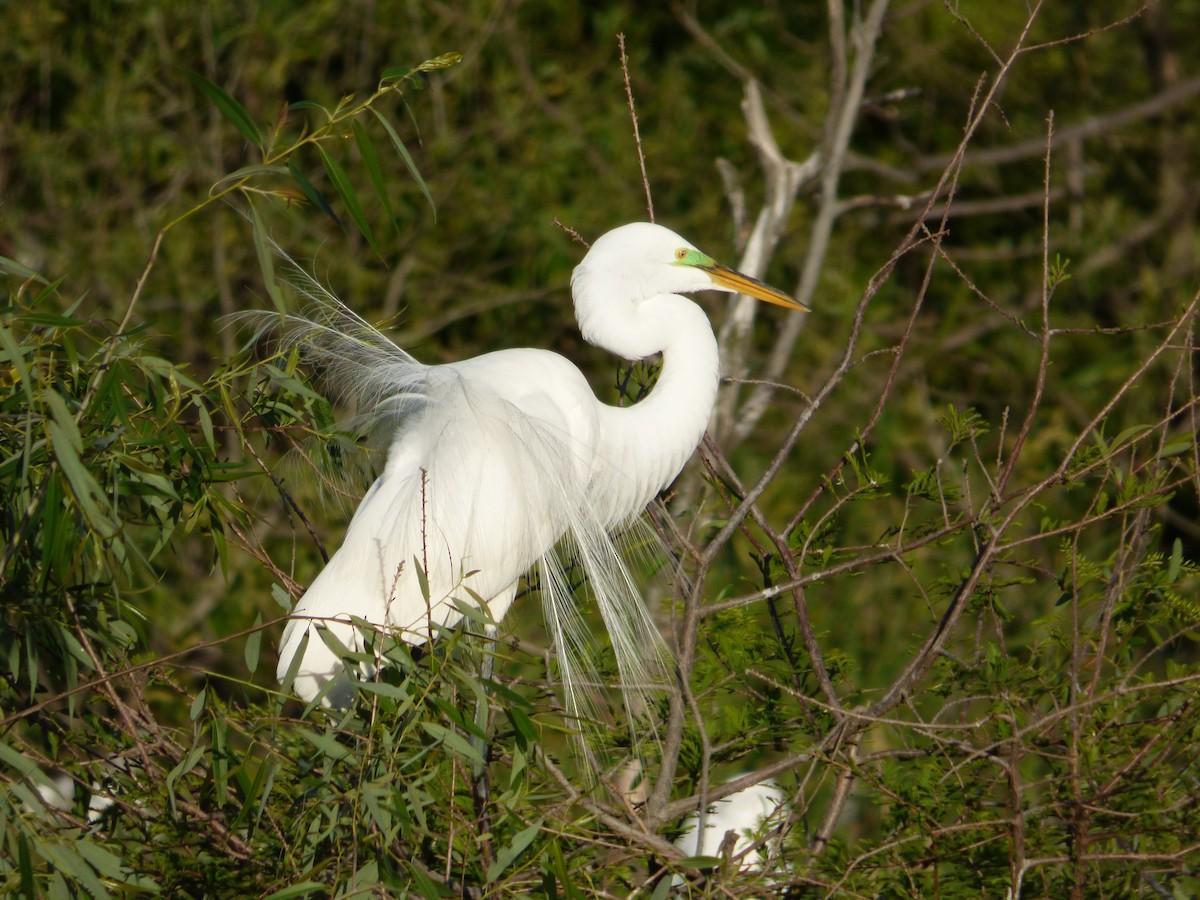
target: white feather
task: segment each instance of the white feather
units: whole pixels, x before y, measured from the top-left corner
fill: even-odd
[[[345,705],[353,695],[351,677],[316,629],[321,624],[347,649],[363,651],[364,639],[350,620],[352,615],[415,645],[461,620],[460,607],[484,604],[497,623],[511,606],[521,577],[536,565],[547,626],[555,642],[567,708],[576,715],[590,716],[589,689],[595,678],[585,629],[563,563],[577,561],[609,632],[627,699],[666,683],[669,654],[612,535],[637,518],[651,499],[674,479],[703,435],[715,396],[718,374],[717,346],[706,316],[679,293],[710,288],[733,290],[695,260],[710,261],[680,237],[658,226],[639,224],[616,229],[598,240],[572,278],[577,316],[586,339],[631,359],[663,352],[663,369],[649,397],[627,409],[599,404],[579,370],[560,355],[533,349],[505,350],[446,365],[424,366],[305,275],[298,285],[314,304],[308,315],[288,318],[283,332],[340,396],[357,406],[356,428],[375,433],[389,447],[385,468],[355,512],[342,545],[299,601],[283,634],[278,674],[282,681],[292,671],[296,693],[308,700],[326,691],[324,702]],[[418,570],[425,572],[428,596],[421,590]]]
[[[675,842],[676,846],[691,856],[717,856],[728,831],[734,831],[736,836],[730,856],[737,856],[745,852],[739,866],[744,869],[759,869],[762,857],[757,849],[746,852],[755,842],[755,837],[777,822],[789,799],[773,779],[766,779],[711,804],[706,816],[705,830],[702,836],[698,833],[699,817],[696,813],[688,817],[685,830]]]

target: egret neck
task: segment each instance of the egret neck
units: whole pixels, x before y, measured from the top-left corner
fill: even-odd
[[[674,479],[700,442],[707,427],[719,383],[719,360],[717,344],[707,316],[694,302],[677,294],[658,294],[633,303],[635,327],[626,315],[589,317],[585,338],[632,361],[657,353],[663,354],[659,377],[647,397],[630,407],[599,406],[599,458],[626,478],[605,479],[608,496],[596,499],[609,512],[610,525],[629,518],[629,510],[640,510]],[[591,288],[576,281],[576,290]]]

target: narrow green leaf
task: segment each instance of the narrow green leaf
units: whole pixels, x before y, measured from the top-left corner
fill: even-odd
[[[273,583],[271,587],[271,591],[272,599],[286,612],[291,612],[292,603],[291,598],[283,587],[277,583]]]
[[[1140,438],[1151,431],[1151,426],[1145,425],[1134,425],[1123,430],[1112,442],[1111,446],[1114,451],[1122,447],[1127,443],[1133,440]]]
[[[14,805],[19,805],[29,810],[40,810],[47,805],[47,801],[40,792],[32,788],[28,784],[20,782],[6,784],[4,793],[0,795],[7,804]],[[0,815],[0,825],[4,825],[4,818]]]
[[[569,898],[578,895],[572,886],[570,875],[562,849],[558,840],[549,840],[549,853],[551,868]],[[670,883],[670,879],[661,879],[665,883]]]
[[[207,687],[203,687],[197,694],[191,704],[189,714],[191,721],[196,721],[203,713],[205,707],[207,691]]]
[[[202,431],[207,445],[210,451],[216,453],[215,433],[212,419],[205,403],[200,394],[193,394],[193,403],[196,408]]]
[[[719,857],[705,855],[689,857],[678,861],[677,865],[683,867],[705,869],[715,868],[721,865],[722,861]]]
[[[356,659],[369,662],[371,658],[366,654],[351,650],[326,623],[317,623],[316,628],[317,634],[327,647],[341,659]],[[359,619],[359,623],[365,623],[365,620]]]
[[[8,272],[20,278],[27,280],[31,279],[43,284],[48,283],[45,278],[33,270],[16,261],[4,256],[0,256],[0,270]]]
[[[10,747],[4,743],[0,742],[0,762],[9,766],[21,776],[35,778],[39,771],[37,765],[23,754]]]
[[[169,772],[165,780],[165,784],[169,797],[172,813],[176,812],[175,801],[175,785],[179,778],[191,771],[204,753],[205,747],[201,744],[196,744],[189,752],[186,758],[184,759]]]
[[[415,556],[413,559],[414,567],[421,595],[427,605],[431,602],[431,597],[427,574],[420,562]]]
[[[463,730],[480,738],[485,737],[484,729],[475,723],[469,712],[465,711],[441,698],[431,695],[427,700],[443,715],[451,722]],[[461,670],[456,670],[455,675],[458,680],[463,679],[467,674]],[[475,690],[475,685],[470,686]]]
[[[74,847],[83,858],[102,876],[123,884],[135,885],[146,888],[157,887],[152,880],[137,876],[130,872],[120,858],[92,840],[85,838],[75,842]]]
[[[85,519],[93,531],[104,537],[112,537],[117,531],[116,524],[103,507],[107,502],[98,484],[81,460],[83,449],[82,438],[62,396],[56,391],[51,390],[44,394],[51,413],[49,428],[52,446],[61,469],[66,476],[79,508]]]
[[[11,331],[4,322],[0,322],[0,348],[14,368],[27,402],[31,407],[35,405],[29,371],[24,357],[24,353],[17,343]]]
[[[27,325],[66,328],[74,328],[85,324],[84,320],[70,316],[47,312],[28,312],[17,317],[20,322]]]
[[[419,888],[421,896],[428,898],[439,898],[447,896],[430,877],[418,866],[413,864],[409,864],[407,870]]]
[[[509,707],[505,710],[517,734],[528,744],[535,744],[537,737],[537,730],[529,716],[523,710]]]
[[[352,124],[358,146],[369,175],[375,188],[377,195],[384,206],[391,221],[398,231],[399,226],[384,183],[382,171],[377,151],[366,130],[359,120],[355,119]]]
[[[381,123],[409,171],[421,190],[430,206],[436,223],[437,217],[437,209],[430,191],[407,148],[390,122],[377,110],[372,108],[372,112]]]
[[[253,144],[261,149],[265,146],[263,138],[257,126],[244,107],[225,90],[197,72],[185,68],[185,72],[193,83],[244,136]]]
[[[123,647],[130,650],[137,642],[137,634],[135,630],[129,623],[119,620],[112,620],[109,625],[109,632],[118,643]]]
[[[86,666],[89,670],[94,668],[93,662],[82,644],[75,635],[64,627],[60,627],[58,634],[60,639],[66,647],[70,655],[76,660]]]
[[[386,895],[384,891],[371,889],[380,885],[380,880],[377,861],[371,860],[360,867],[354,874],[347,896],[382,896]]]
[[[233,773],[241,799],[239,812],[230,824],[230,828],[240,828],[250,817],[256,824],[264,812],[275,776],[280,766],[279,761],[264,761],[251,772],[253,761],[247,759]]]
[[[281,165],[252,164],[238,169],[220,178],[215,184],[219,186],[230,182],[239,181],[257,175],[276,176],[288,174],[288,169]]]
[[[343,167],[318,144],[317,148],[330,179],[352,218],[376,255],[383,257],[371,228],[365,216],[360,200]]]
[[[39,305],[57,292],[62,283],[63,279],[56,279],[56,280],[45,283],[37,293],[32,298],[29,305],[31,308]],[[75,301],[67,311],[67,313],[72,313],[77,306],[79,301]],[[86,290],[80,298],[88,296]]]
[[[1173,542],[1171,555],[1169,561],[1167,575],[1167,583],[1173,583],[1177,580],[1182,567],[1183,555],[1183,551],[1181,539],[1176,537]]]
[[[69,846],[63,843],[44,842],[40,846],[41,853],[55,868],[73,879],[95,900],[111,896],[87,862],[74,851],[73,845]]]
[[[266,896],[263,900],[290,900],[290,898],[303,897],[315,894],[327,895],[329,891],[328,885],[312,881],[307,881],[283,888]]]
[[[307,176],[292,159],[288,161],[287,168],[293,178],[297,183],[308,200],[315,206],[320,209],[340,228],[345,232],[345,227],[328,202]]]
[[[18,831],[18,864],[20,872],[21,886],[21,896],[28,897],[37,897],[34,886],[33,870],[32,861],[25,834]]]
[[[510,843],[501,850],[487,872],[487,882],[493,882],[519,858],[537,836],[541,829],[541,820],[515,834]]]
[[[294,681],[305,655],[311,636],[311,632],[306,630],[288,667],[280,681],[280,691],[275,700],[276,713],[280,712],[289,695],[293,693]]]
[[[385,697],[401,701],[408,701],[409,697],[408,693],[404,688],[384,682],[360,681],[356,686],[359,691],[376,694]]]
[[[476,595],[477,603],[473,603],[454,597],[450,599],[458,612],[471,621],[482,626],[493,626],[497,624],[487,608],[487,604]]]
[[[305,111],[312,110],[322,112],[325,116],[326,120],[332,119],[332,114],[323,106],[313,101],[301,100],[289,104],[289,111]]]
[[[393,838],[394,823],[391,815],[387,808],[382,805],[379,786],[371,784],[363,784],[361,795],[372,818],[386,841],[390,842]]]
[[[522,749],[521,744],[513,747],[511,751],[512,761],[509,777],[509,789],[510,793],[516,793],[522,785],[527,768],[527,761],[525,752]]]
[[[253,628],[247,638],[245,650],[245,661],[250,674],[256,672],[259,663],[262,634],[262,616],[261,612],[256,615]]]
[[[287,311],[285,302],[276,280],[274,263],[276,255],[272,252],[271,243],[256,206],[250,201],[249,206],[253,239],[256,255],[264,281],[264,285],[277,311],[285,315]]]
[[[298,733],[312,744],[317,749],[332,760],[356,759],[357,758],[350,748],[338,742],[334,735],[324,732],[317,732],[301,728]]]
[[[433,722],[421,722],[421,727],[429,734],[442,743],[445,748],[456,755],[468,761],[479,764],[483,764],[484,760],[479,750],[458,733],[452,730]]]
[[[1194,434],[1188,433],[1174,438],[1166,442],[1158,454],[1158,458],[1163,459],[1181,455],[1192,450],[1196,443],[1197,438]]]
[[[221,528],[217,527],[211,530],[210,534],[217,556],[223,577],[228,578],[228,544]]]
[[[61,872],[53,870],[48,891],[46,896],[51,900],[75,900],[77,893],[68,888],[66,880]]]
[[[175,364],[163,358],[148,354],[141,354],[135,359],[136,364],[145,370],[171,382],[177,382],[184,387],[198,391],[202,390],[201,385]]]

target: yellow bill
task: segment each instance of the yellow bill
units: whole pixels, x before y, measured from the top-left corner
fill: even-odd
[[[756,279],[714,262],[710,265],[700,267],[718,284],[731,290],[784,308],[809,312],[809,307],[788,295]]]

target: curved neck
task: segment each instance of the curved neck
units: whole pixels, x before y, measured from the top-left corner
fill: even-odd
[[[625,476],[605,480],[610,491],[615,483],[621,486],[618,497],[596,499],[615,510],[641,509],[676,477],[701,440],[709,422],[719,383],[719,358],[716,340],[706,314],[691,301],[676,295],[661,295],[642,302],[637,309],[638,325],[645,325],[642,336],[657,335],[656,345],[649,352],[662,352],[663,360],[660,374],[649,395],[633,406],[622,408],[600,405],[600,454],[612,471]],[[597,340],[603,347],[625,355],[620,347]]]

